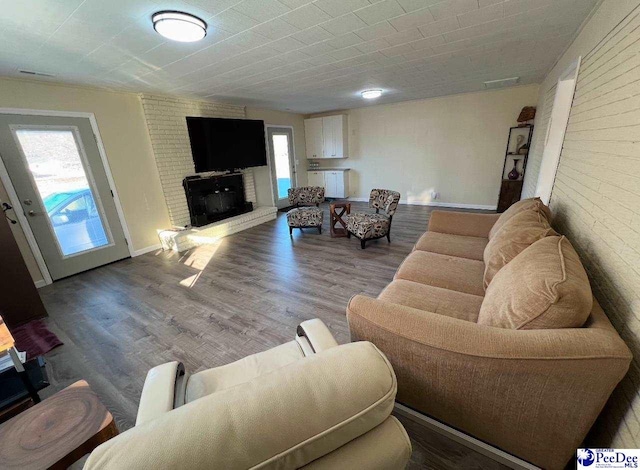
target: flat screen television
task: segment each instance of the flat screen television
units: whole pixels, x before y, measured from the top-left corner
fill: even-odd
[[[197,173],[212,171],[222,171],[267,165],[264,121],[258,120],[190,117],[186,117],[195,169]]]

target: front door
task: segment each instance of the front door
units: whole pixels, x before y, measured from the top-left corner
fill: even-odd
[[[296,179],[295,160],[293,146],[293,132],[291,128],[270,126],[267,129],[272,178],[274,191],[274,203],[279,208],[287,207],[289,205],[288,200],[288,189],[296,186]]]
[[[15,209],[23,211],[51,276],[55,280],[130,256],[126,240],[89,118],[0,114],[0,155],[22,207]]]

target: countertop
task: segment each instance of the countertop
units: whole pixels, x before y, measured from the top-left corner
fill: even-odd
[[[351,169],[349,168],[327,168],[324,167],[320,168],[308,168],[307,172],[308,171],[348,171]]]

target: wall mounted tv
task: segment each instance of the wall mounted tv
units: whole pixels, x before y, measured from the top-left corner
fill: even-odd
[[[195,169],[197,173],[212,171],[225,171],[267,165],[264,121],[260,120],[186,117]]]

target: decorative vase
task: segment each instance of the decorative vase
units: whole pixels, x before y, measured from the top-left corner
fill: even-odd
[[[513,168],[508,174],[508,178],[511,180],[517,180],[520,176],[520,174],[517,169],[517,164],[520,159],[514,159],[514,164]]]

